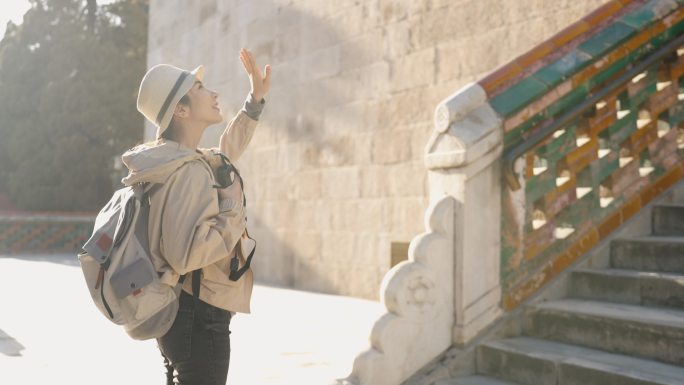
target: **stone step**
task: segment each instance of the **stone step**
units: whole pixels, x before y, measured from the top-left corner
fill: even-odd
[[[615,269],[579,269],[572,272],[569,288],[569,297],[647,306],[684,308],[684,274],[657,272],[646,272],[633,270]]]
[[[471,376],[462,377],[443,380],[437,381],[434,385],[519,385],[511,382],[506,382],[492,378],[476,375]]]
[[[620,354],[624,354],[676,364],[684,364],[684,309],[658,308],[576,299],[562,299],[527,306],[523,320],[523,331],[525,335],[593,348]]]
[[[476,355],[477,372],[492,377],[527,385],[547,385],[551,384],[578,385],[682,385],[684,377],[684,368],[657,362],[561,343],[527,337],[520,337],[511,339],[492,341],[479,346]]]
[[[667,236],[680,236],[684,235],[684,205],[678,204],[660,204],[653,207],[652,216],[652,230],[654,235]]]
[[[648,271],[654,271],[684,273],[684,237],[646,236],[640,236],[627,239],[615,239],[610,242],[610,261],[611,267],[625,269]]]

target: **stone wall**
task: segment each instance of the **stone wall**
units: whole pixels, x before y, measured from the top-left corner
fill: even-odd
[[[273,65],[273,85],[250,148],[236,164],[245,175],[250,233],[258,242],[254,265],[257,281],[308,290],[377,299],[382,278],[391,266],[392,256],[392,243],[406,243],[423,230],[423,216],[428,203],[427,171],[423,164],[423,150],[432,127],[433,110],[440,100],[532,47],[600,5],[607,0],[430,0],[371,0],[367,1],[333,0],[286,1],[282,0],[202,1],[152,0],[150,6],[148,67],[164,62],[191,69],[198,64],[206,65],[205,85],[218,91],[224,114],[229,120],[241,106],[249,90],[249,80],[237,55],[241,46],[253,51],[261,68],[267,63]],[[202,146],[216,145],[223,126],[210,126],[203,138]],[[153,128],[146,122],[145,139],[153,138]]]

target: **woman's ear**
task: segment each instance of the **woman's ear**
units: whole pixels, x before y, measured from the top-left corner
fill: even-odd
[[[180,103],[178,103],[175,108],[174,111],[174,117],[179,118],[187,118],[189,115],[189,107]]]

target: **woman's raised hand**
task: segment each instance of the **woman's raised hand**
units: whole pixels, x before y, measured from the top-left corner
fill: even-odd
[[[256,100],[259,101],[267,94],[270,87],[271,71],[271,67],[269,64],[265,65],[263,73],[256,63],[253,53],[243,47],[240,51],[240,59],[245,69],[249,76],[251,84],[251,92]]]

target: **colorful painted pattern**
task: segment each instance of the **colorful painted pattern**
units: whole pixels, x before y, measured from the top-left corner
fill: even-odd
[[[72,252],[77,253],[92,233],[95,217],[91,216],[60,215],[20,216],[15,215],[11,216],[0,216],[0,253],[30,253],[45,252],[49,253],[58,252]]]
[[[561,127],[520,158],[525,165],[520,190],[505,184],[502,193],[502,254],[501,275],[505,309],[512,309],[526,299],[638,211],[655,197],[684,176],[684,156],[682,139],[684,131],[684,47],[674,51],[635,76]],[[516,148],[541,128],[586,100],[684,32],[684,0],[616,1],[608,3],[527,53],[489,75],[479,83],[486,90],[490,104],[502,118],[504,129],[504,154]],[[524,201],[524,214],[518,207],[520,201]]]

